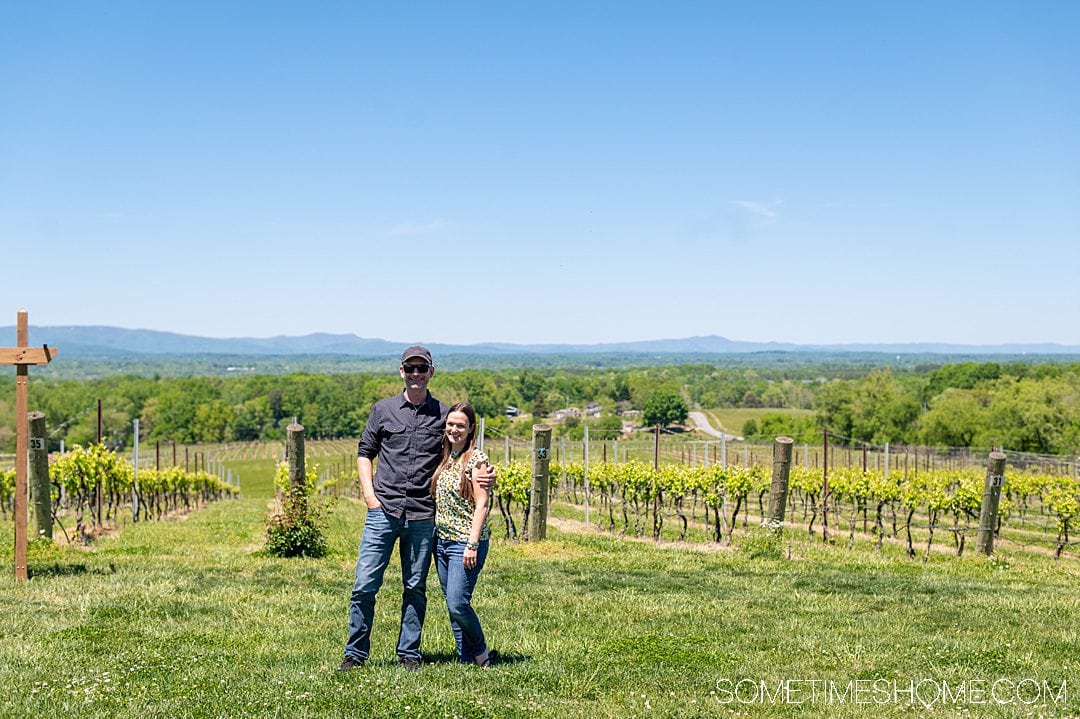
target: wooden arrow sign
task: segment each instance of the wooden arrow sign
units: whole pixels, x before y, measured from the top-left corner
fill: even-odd
[[[27,521],[28,507],[27,474],[29,451],[28,444],[28,366],[48,364],[58,351],[45,345],[41,348],[30,348],[28,340],[28,315],[25,309],[20,309],[17,314],[17,346],[13,348],[0,348],[0,365],[15,366],[17,375],[16,380],[16,479],[14,503],[15,535],[14,568],[16,581],[24,581],[28,578],[27,565]]]
[[[42,365],[47,364],[58,354],[57,350],[46,345],[41,348],[18,347],[12,348],[0,348],[0,365]]]

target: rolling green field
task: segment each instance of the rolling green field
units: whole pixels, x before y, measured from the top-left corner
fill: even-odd
[[[394,664],[401,577],[393,560],[377,608],[372,659],[364,669],[344,675],[335,672],[345,638],[348,595],[364,511],[357,503],[341,499],[329,520],[330,555],[320,560],[278,560],[262,554],[263,524],[272,490],[270,459],[239,463],[245,499],[222,502],[180,520],[132,525],[88,548],[32,547],[29,583],[0,582],[0,687],[0,717],[567,717],[699,717],[1080,716],[1080,565],[1026,554],[910,561],[888,546],[883,554],[810,543],[795,535],[778,544],[743,537],[741,547],[725,550],[621,539],[581,529],[576,508],[556,503],[547,543],[508,544],[494,516],[496,541],[474,599],[492,645],[505,659],[489,671],[456,665],[445,606],[432,571],[422,671],[407,674]],[[11,565],[11,525],[0,525],[5,567]],[[901,688],[900,694],[867,694],[873,682]],[[914,699],[902,689],[915,683],[921,688]],[[990,699],[989,683],[1000,680],[999,693]],[[1020,693],[1007,689],[1029,679]],[[786,685],[787,697],[771,692]]]
[[[741,435],[744,423],[751,419],[759,422],[762,416],[768,414],[775,414],[795,416],[813,416],[813,410],[776,408],[713,408],[704,411],[714,426],[730,434]]]

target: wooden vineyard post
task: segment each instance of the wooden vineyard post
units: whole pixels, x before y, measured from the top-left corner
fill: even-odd
[[[549,497],[549,470],[551,437],[552,429],[549,425],[539,424],[533,426],[532,481],[530,502],[528,536],[530,541],[542,541],[546,539],[546,531]]]
[[[41,348],[30,348],[28,338],[28,313],[24,308],[17,311],[17,346],[13,348],[0,348],[0,365],[16,366],[16,477],[14,503],[15,545],[14,550],[14,573],[17,583],[28,579],[27,565],[28,475],[29,428],[28,423],[28,366],[48,364],[58,351],[45,345]]]
[[[994,537],[997,521],[998,505],[1003,484],[1006,456],[1003,452],[990,452],[982,500],[976,550],[988,556],[993,554]]]
[[[31,498],[33,503],[34,525],[34,538],[46,537],[51,541],[53,537],[51,491],[48,469],[48,455],[45,430],[46,426],[44,412],[33,412],[28,414],[29,432],[29,480]]]
[[[828,432],[826,429],[823,433],[823,454],[822,458],[823,476],[823,481],[821,495],[823,543],[828,543],[829,539],[828,534],[828,509],[827,505],[828,495],[828,477],[829,461]]]
[[[566,501],[570,501],[570,493],[568,488],[566,468],[568,463],[567,457],[566,440],[565,434],[561,439],[560,443],[561,447],[558,460],[560,468],[560,485],[562,494]]]
[[[768,523],[775,526],[777,530],[781,532],[785,516],[793,448],[793,439],[786,436],[775,437],[773,448],[773,470],[768,519]]]
[[[659,542],[663,522],[662,509],[662,492],[658,485],[653,500],[653,537],[654,541]],[[655,426],[654,445],[654,471],[659,473],[659,456],[660,434],[660,425]]]
[[[139,475],[140,461],[139,454],[140,418],[133,418],[133,474],[132,495],[131,499],[132,505],[132,515],[134,523],[138,523],[140,518],[139,483]]]
[[[584,466],[583,479],[584,508],[585,524],[588,525],[590,521],[590,506],[589,461],[589,427],[587,423],[583,428],[583,462]]]
[[[302,425],[294,423],[287,426],[286,453],[288,464],[288,473],[290,485],[295,488],[303,488],[306,482],[305,467],[305,431]]]
[[[658,425],[654,427],[654,438],[653,467],[657,472],[659,469],[659,464],[660,426]]]
[[[96,479],[95,490],[95,497],[94,514],[96,525],[99,529],[103,527],[103,488],[100,476]],[[102,419],[103,415],[102,400],[98,398],[97,403],[97,422],[96,445],[102,445],[102,427],[103,423]]]

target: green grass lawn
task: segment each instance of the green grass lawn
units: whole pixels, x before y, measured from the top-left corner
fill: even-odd
[[[239,478],[241,495],[246,498],[266,498],[273,497],[275,493],[274,482],[274,474],[277,464],[277,460],[267,459],[232,461],[228,465]]]
[[[445,606],[432,571],[422,671],[407,674],[394,663],[401,585],[395,557],[377,606],[372,659],[362,671],[336,674],[346,631],[348,595],[363,515],[360,505],[343,499],[329,520],[330,556],[317,560],[277,560],[261,554],[271,464],[240,467],[246,497],[202,509],[185,519],[128,526],[90,548],[32,548],[29,583],[0,582],[0,717],[698,717],[1079,716],[1080,707],[1080,565],[1031,555],[1008,556],[1005,561],[943,555],[923,564],[888,549],[884,554],[813,544],[795,536],[773,556],[763,542],[727,550],[665,546],[572,530],[574,508],[555,505],[564,532],[552,526],[547,543],[513,544],[497,538],[474,600],[492,644],[506,659],[489,671],[456,665]],[[838,704],[804,703],[722,703],[736,681],[829,680],[842,689],[848,682],[877,679],[905,683],[1033,679],[1069,688],[1067,703],[1043,696],[1036,705],[939,703],[930,710],[901,701]],[[0,525],[5,567],[11,567],[11,524]],[[928,699],[940,684],[923,683]]]

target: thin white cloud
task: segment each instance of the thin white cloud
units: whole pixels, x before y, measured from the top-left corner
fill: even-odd
[[[815,209],[847,209],[851,210],[882,209],[892,207],[892,203],[886,202],[860,202],[860,203],[836,201],[827,201],[808,205],[808,207]]]
[[[731,203],[762,218],[765,224],[774,224],[779,218],[779,214],[768,206],[758,202],[745,200],[735,200]],[[777,201],[769,204],[777,205],[781,203]]]
[[[441,220],[436,220],[427,222],[410,222],[400,223],[392,227],[389,232],[389,236],[393,237],[422,235],[436,232],[448,227],[448,222]]]

